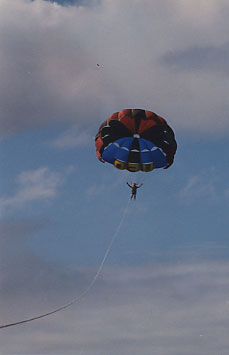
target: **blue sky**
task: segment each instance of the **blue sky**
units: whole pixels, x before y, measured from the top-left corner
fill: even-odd
[[[1,0],[1,73],[0,208],[0,301],[0,323],[10,322],[48,311],[67,302],[85,289],[90,282],[123,215],[130,193],[125,181],[137,180],[145,185],[138,191],[137,201],[129,204],[127,215],[97,284],[81,304],[48,318],[26,325],[5,330],[0,335],[0,354],[60,354],[103,355],[112,354],[202,355],[228,354],[228,270],[229,247],[228,240],[229,175],[228,153],[229,149],[228,90],[228,20],[229,6],[225,0],[155,1],[122,0],[81,1],[51,1]],[[136,174],[119,171],[110,165],[100,163],[95,156],[94,138],[100,124],[112,113],[125,108],[144,108],[154,111],[164,117],[175,131],[178,147],[174,165],[170,169]]]

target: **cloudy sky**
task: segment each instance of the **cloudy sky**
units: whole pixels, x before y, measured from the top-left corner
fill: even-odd
[[[95,285],[84,299],[70,308],[46,318],[0,331],[0,354],[115,355],[228,355],[229,297],[229,253],[228,232],[229,184],[228,179],[229,93],[229,4],[226,0],[0,0],[0,194],[0,324],[16,321],[50,311],[70,301],[88,287],[121,220],[129,199],[129,189],[126,185],[127,180],[135,180],[144,184],[138,193],[137,201],[129,204],[126,216],[104,267]],[[108,164],[101,164],[95,156],[94,137],[100,124],[112,113],[125,108],[143,108],[151,110],[164,117],[175,131],[178,147],[175,162],[171,169],[135,175],[117,170]]]

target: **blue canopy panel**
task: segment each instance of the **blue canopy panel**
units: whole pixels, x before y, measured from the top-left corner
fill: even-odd
[[[113,164],[115,160],[118,160],[122,162],[127,162],[130,150],[130,148],[133,142],[134,138],[132,137],[125,137],[120,139],[119,139],[112,143],[107,146],[101,156],[103,160],[112,164]]]
[[[155,168],[159,168],[167,166],[167,159],[165,153],[159,148],[152,143],[152,142],[142,138],[138,138],[139,148],[139,163],[135,163],[128,160],[129,158],[130,152],[135,151],[132,147],[134,140],[136,140],[136,137],[125,137],[117,140],[109,144],[104,150],[101,156],[103,160],[109,163],[113,164],[119,169],[126,169],[132,171],[140,171],[138,170],[146,171],[150,171]]]
[[[141,162],[142,164],[146,164],[153,163],[155,168],[160,168],[164,167],[168,164],[166,156],[164,152],[150,141],[146,140],[147,139],[140,138],[139,140],[140,152]]]

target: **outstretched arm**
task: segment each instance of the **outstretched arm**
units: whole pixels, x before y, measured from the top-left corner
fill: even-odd
[[[133,187],[127,182],[126,184],[131,188]]]
[[[139,188],[144,184],[140,183],[142,184],[135,186],[138,188]]]

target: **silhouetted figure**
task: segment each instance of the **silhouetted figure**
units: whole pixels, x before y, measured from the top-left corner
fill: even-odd
[[[137,189],[141,187],[143,184],[136,185],[138,184],[136,183],[131,183],[133,182],[129,183],[127,181],[127,185],[132,189],[131,191],[131,195],[130,199],[132,200],[133,197],[135,201],[136,199]]]

